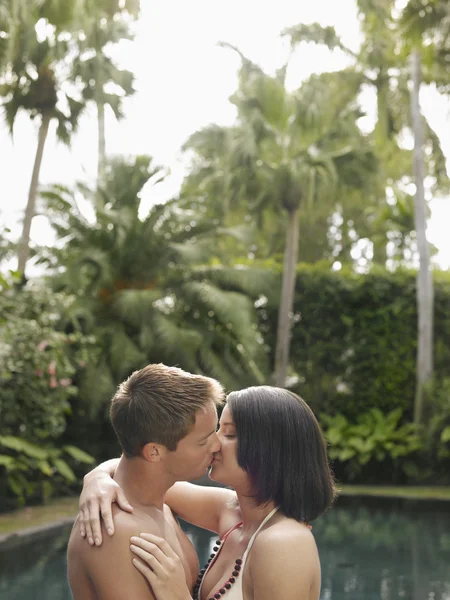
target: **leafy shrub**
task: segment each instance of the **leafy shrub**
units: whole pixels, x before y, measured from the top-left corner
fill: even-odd
[[[61,294],[54,294],[39,286],[22,289],[14,288],[9,278],[3,278],[0,285],[3,289],[0,299],[0,494],[0,510],[22,504],[27,500],[46,500],[50,495],[64,491],[77,480],[69,462],[83,463],[92,462],[91,457],[76,447],[79,443],[79,438],[72,446],[61,441],[72,409],[71,402],[78,394],[76,380],[88,362],[94,348],[94,340],[63,327],[70,312],[71,298]]]
[[[403,461],[406,457],[410,457],[418,452],[422,447],[422,442],[416,426],[412,423],[400,424],[402,413],[401,409],[395,409],[386,415],[376,408],[372,408],[358,418],[356,422],[350,422],[344,415],[321,415],[321,421],[323,425],[325,437],[330,446],[329,453],[330,458],[337,461],[346,481],[352,481],[364,474],[364,470],[373,471],[373,462],[384,467],[389,466],[389,470],[386,469],[384,477],[389,478],[404,471],[408,461]]]
[[[352,421],[372,407],[376,407],[386,413],[395,408],[401,408],[406,419],[411,419],[414,405],[417,331],[416,293],[416,276],[414,272],[398,270],[394,273],[374,268],[369,274],[360,275],[347,270],[331,272],[328,265],[302,265],[298,265],[297,274],[291,347],[291,369],[296,381],[291,387],[309,402],[316,413],[343,414]],[[435,374],[437,382],[449,376],[450,352],[450,274],[435,271]],[[260,326],[273,357],[277,326],[277,304],[270,301],[259,309]],[[277,267],[269,263],[269,269],[277,271]]]
[[[56,492],[64,489],[64,485],[75,483],[78,479],[66,459],[72,462],[90,464],[94,462],[94,458],[78,448],[69,445],[58,448],[52,445],[37,445],[14,436],[6,436],[0,435],[0,469],[5,469],[7,486],[15,494],[18,506],[23,506],[26,500],[38,497],[45,502]],[[7,495],[5,490],[3,498]]]
[[[429,387],[426,394],[425,417],[427,422],[421,431],[423,443],[423,450],[421,454],[421,460],[416,464],[409,466],[409,475],[418,481],[428,483],[448,484],[450,469],[450,377],[442,380],[435,380]]]
[[[0,433],[19,436],[31,441],[57,439],[65,430],[67,417],[70,412],[69,398],[77,394],[78,390],[73,381],[77,371],[83,369],[89,359],[89,354],[93,341],[75,332],[70,334],[57,329],[62,315],[67,310],[68,298],[61,295],[50,295],[47,291],[40,289],[18,291],[12,289],[2,296],[0,308],[0,411],[2,418]]]

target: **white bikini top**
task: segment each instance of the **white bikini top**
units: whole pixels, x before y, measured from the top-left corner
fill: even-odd
[[[257,535],[264,526],[278,510],[276,506],[265,518],[252,536],[244,553],[238,571],[238,575],[234,577],[233,576],[223,584],[223,587],[219,586],[217,590],[213,590],[210,597],[206,600],[215,600],[215,595],[219,593],[219,597],[225,596],[225,600],[243,600],[242,581],[247,558]],[[216,560],[219,555],[224,543],[231,532],[241,525],[243,523],[239,523],[227,532],[222,539],[222,543],[213,559],[209,564],[202,578],[198,591],[197,599],[201,598],[202,585],[206,575]],[[234,579],[234,583],[230,584],[230,579]],[[221,590],[225,590],[225,592],[221,592]]]

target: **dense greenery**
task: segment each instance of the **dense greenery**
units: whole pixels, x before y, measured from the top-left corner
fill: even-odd
[[[182,148],[191,161],[179,195],[142,213],[142,199],[168,172],[147,156],[108,158],[105,143],[105,108],[122,119],[124,98],[134,93],[134,74],[120,69],[108,52],[113,45],[133,38],[133,24],[139,16],[139,1],[0,0],[0,101],[11,132],[20,110],[38,121],[40,133],[21,240],[11,240],[8,230],[0,235],[0,261],[4,265],[16,254],[19,270],[2,269],[0,281],[0,510],[17,503],[45,501],[50,495],[73,490],[84,464],[115,454],[118,448],[108,421],[108,402],[118,383],[143,364],[161,361],[218,378],[228,390],[266,382],[289,386],[309,402],[322,423],[338,480],[365,483],[450,483],[450,276],[434,270],[434,375],[427,388],[422,422],[413,424],[417,346],[417,226],[414,215],[412,154],[403,141],[411,134],[408,57],[413,48],[422,53],[422,79],[448,94],[448,6],[436,0],[411,0],[402,15],[391,2],[358,1],[363,39],[358,53],[346,49],[332,27],[301,24],[282,32],[296,53],[305,41],[345,52],[351,61],[344,71],[312,75],[291,91],[285,86],[290,63],[269,74],[234,47],[223,43],[226,52],[237,52],[241,61],[237,87],[230,100],[238,116],[231,126],[210,125],[192,134]],[[68,145],[88,105],[96,106],[98,134],[98,176],[94,184],[61,185],[39,186],[39,172],[50,122],[58,121],[58,136]],[[425,123],[424,145],[428,193],[446,193],[450,186],[437,134]],[[37,206],[55,231],[55,246],[40,248],[29,245],[30,226]],[[377,121],[372,131],[362,130],[361,94],[368,87],[376,92]],[[30,255],[42,271],[40,278],[26,280],[24,267]]]

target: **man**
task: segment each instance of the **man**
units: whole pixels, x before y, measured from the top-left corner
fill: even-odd
[[[184,567],[188,589],[192,590],[198,574],[198,559],[192,544],[179,527],[170,510],[164,503],[165,493],[175,482],[196,479],[204,475],[220,445],[216,434],[217,416],[216,407],[224,401],[223,387],[215,380],[159,364],[150,365],[132,374],[119,388],[112,400],[110,413],[112,423],[123,452],[114,476],[133,506],[133,514],[115,508],[115,536],[103,535],[103,544],[89,547],[80,536],[76,522],[70,538],[68,550],[68,571],[69,583],[75,600],[150,600],[155,598],[145,579],[132,563],[133,554],[130,550],[130,538],[143,532],[164,538],[181,560]]]

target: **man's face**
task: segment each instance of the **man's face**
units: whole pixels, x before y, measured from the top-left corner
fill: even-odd
[[[211,464],[214,453],[220,451],[220,444],[216,432],[218,418],[216,408],[212,402],[211,405],[197,412],[195,423],[187,435],[179,441],[176,450],[166,455],[166,466],[176,481],[187,481],[200,478],[205,474],[207,469]]]

